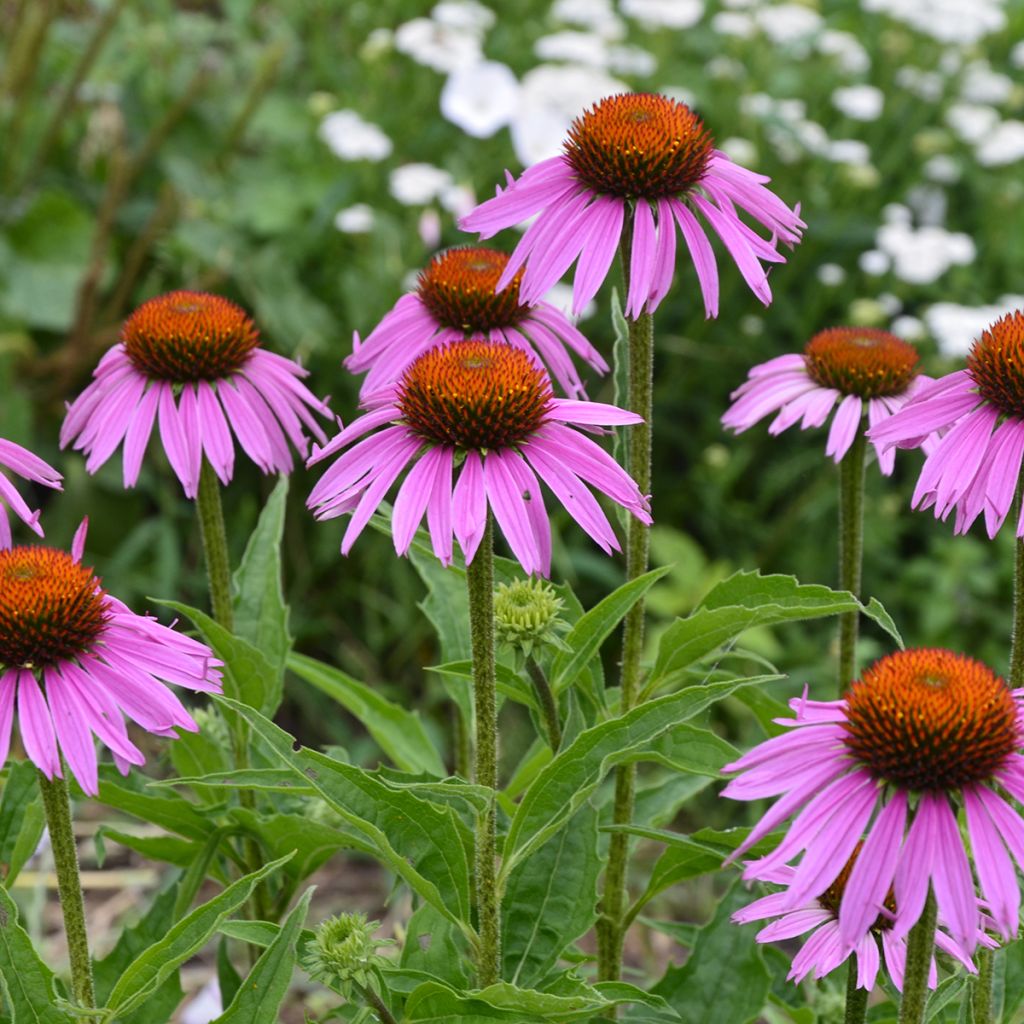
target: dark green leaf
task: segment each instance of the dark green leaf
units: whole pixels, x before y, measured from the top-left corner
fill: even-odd
[[[0,797],[0,877],[9,888],[26,861],[37,848],[45,823],[41,800],[36,779],[38,771],[30,761],[11,761]]]
[[[423,903],[415,911],[408,922],[405,940],[402,945],[400,964],[403,969],[420,972],[459,988],[469,987],[473,970],[467,943],[463,933],[429,904]]]
[[[158,796],[139,791],[139,787],[146,785],[148,780],[134,772],[122,779],[111,766],[102,766],[100,772],[99,801],[109,806],[188,838],[204,841],[215,828],[215,822],[182,797],[171,792],[163,791]]]
[[[13,1024],[67,1024],[71,1019],[54,1004],[52,973],[35,952],[30,938],[18,922],[17,908],[5,889],[0,885],[0,993],[5,997],[12,1012]]]

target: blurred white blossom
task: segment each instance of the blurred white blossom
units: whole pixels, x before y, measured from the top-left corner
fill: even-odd
[[[1009,58],[1012,66],[1016,68],[1024,68],[1024,38],[1015,44],[1011,50]]]
[[[441,206],[457,220],[466,215],[477,206],[477,200],[474,190],[466,184],[454,183],[442,189],[438,197]]]
[[[905,66],[897,69],[895,77],[896,83],[902,88],[920,98],[930,102],[934,102],[941,98],[945,87],[945,81],[942,75],[934,71],[927,71],[914,66]]]
[[[591,30],[609,40],[619,40],[625,36],[625,27],[615,13],[610,0],[557,0],[551,9],[551,15],[554,20],[567,24],[578,25]]]
[[[823,20],[820,14],[811,8],[794,3],[784,3],[764,7],[757,10],[755,16],[758,24],[763,32],[775,43],[784,46],[794,44],[805,40],[819,31],[823,24]]]
[[[977,42],[989,34],[1001,30],[1005,25],[1006,17],[1000,0],[862,0],[863,10],[886,14],[942,42],[966,46]]]
[[[394,169],[389,176],[389,189],[392,196],[402,204],[412,206],[424,206],[434,201],[453,183],[452,175],[445,170],[427,163],[409,163]]]
[[[995,130],[1000,120],[998,112],[990,106],[962,103],[954,103],[946,110],[946,122],[954,133],[962,140],[969,143],[977,143]]]
[[[865,166],[871,163],[871,153],[867,144],[860,140],[852,139],[841,139],[828,142],[825,154],[831,162],[857,166]]]
[[[893,320],[890,327],[891,333],[907,341],[913,342],[923,340],[927,334],[927,330],[922,320],[910,315],[900,315]]]
[[[656,72],[657,66],[656,58],[650,52],[639,47],[626,45],[617,45],[608,48],[608,68],[614,73],[634,77],[648,77]]]
[[[740,137],[730,137],[723,140],[718,144],[718,148],[728,156],[733,161],[743,166],[750,167],[756,164],[758,155],[756,146],[747,139]]]
[[[605,67],[608,62],[608,49],[606,41],[601,35],[591,32],[564,30],[538,39],[534,45],[534,52],[537,57],[546,61],[563,61],[567,63],[576,63],[598,67]]]
[[[393,147],[391,139],[376,125],[366,121],[354,110],[344,109],[329,113],[319,124],[318,134],[336,156],[343,160],[352,161],[365,159],[376,162],[385,159],[391,154]]]
[[[893,272],[903,281],[914,284],[928,284],[938,279],[953,265],[969,265],[976,257],[976,246],[967,234],[950,232],[941,227],[928,225],[917,228],[901,223],[888,223],[879,228],[875,241],[878,250],[890,259]]]
[[[840,68],[847,73],[862,74],[870,69],[871,59],[866,49],[852,33],[833,29],[826,29],[817,37],[816,46],[819,52],[825,55],[836,57]]]
[[[431,10],[431,17],[438,24],[462,31],[473,33],[481,37],[496,23],[496,15],[492,9],[474,0],[442,0]]]
[[[887,254],[878,250],[869,250],[861,254],[858,260],[858,265],[863,272],[873,276],[879,276],[888,272],[891,265],[891,260]]]
[[[954,184],[961,178],[961,168],[959,162],[948,154],[936,154],[926,161],[922,168],[924,175],[930,180],[942,184]]]
[[[979,141],[976,150],[977,161],[983,166],[999,166],[1018,162],[1024,158],[1024,122],[1017,120],[1008,120],[1002,122],[989,134]]]
[[[1024,308],[1024,295],[1004,295],[993,305],[969,306],[948,302],[940,302],[929,307],[924,314],[924,319],[930,333],[934,336],[941,352],[946,355],[956,357],[966,355],[975,339],[996,320],[1015,309]]]
[[[738,38],[748,38],[754,35],[757,27],[755,22],[749,14],[741,11],[720,11],[711,18],[711,27],[717,35],[732,36]]]
[[[860,121],[875,121],[882,112],[884,102],[884,93],[876,87],[865,84],[837,88],[832,95],[833,105],[842,113],[848,117]]]
[[[988,61],[976,60],[968,64],[964,70],[961,88],[961,95],[964,100],[974,103],[1000,105],[1006,102],[1012,94],[1014,83],[1008,76],[994,71]]]
[[[441,93],[440,106],[442,115],[469,135],[476,138],[490,137],[510,122],[519,105],[519,84],[510,68],[498,62],[483,61],[454,71],[449,76]]]
[[[571,319],[585,320],[593,316],[597,310],[596,301],[592,300],[586,304],[577,318],[572,315],[573,297],[572,286],[562,283],[557,283],[544,295],[544,301],[548,302],[565,315]]]
[[[430,207],[423,210],[418,221],[418,233],[424,245],[428,250],[437,248],[441,238],[441,216],[435,208]]]
[[[341,232],[351,234],[362,234],[371,232],[375,223],[375,213],[372,207],[364,203],[359,203],[339,210],[334,216],[334,226]]]
[[[840,265],[833,263],[825,263],[818,267],[816,274],[819,282],[827,286],[834,287],[842,284],[846,278],[846,271]]]
[[[442,73],[447,73],[473,64],[482,59],[481,34],[427,18],[419,17],[400,25],[395,32],[395,48],[415,61]]]
[[[620,7],[623,14],[638,21],[650,31],[661,27],[681,29],[691,27],[701,20],[704,12],[704,0],[621,0]]]

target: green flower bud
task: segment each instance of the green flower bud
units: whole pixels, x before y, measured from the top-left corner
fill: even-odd
[[[380,923],[376,921],[368,922],[363,913],[349,913],[326,919],[317,928],[314,942],[309,945],[302,959],[302,965],[312,978],[348,996],[353,984],[365,989],[373,987],[380,967],[388,961],[377,953],[378,947],[393,945],[393,940],[377,940],[373,936]]]
[[[548,644],[559,647],[565,647],[558,634],[568,629],[568,623],[559,617],[563,604],[550,583],[532,578],[498,585],[494,594],[494,608],[496,639],[500,643],[509,645],[526,656],[531,655],[535,648]]]

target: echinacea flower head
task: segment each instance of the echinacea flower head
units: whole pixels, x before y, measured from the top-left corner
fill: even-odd
[[[827,892],[863,839],[863,846],[845,884],[837,915],[842,949],[855,948],[891,900],[893,937],[905,936],[920,917],[930,885],[935,894],[939,917],[952,939],[968,955],[979,942],[980,918],[971,865],[972,861],[993,928],[1008,938],[1017,932],[1020,895],[1013,861],[1024,868],[1024,821],[1003,795],[1024,799],[1022,696],[981,662],[943,649],[912,649],[885,656],[864,671],[843,700],[830,702],[791,701],[796,718],[778,720],[789,731],[763,742],[724,770],[738,772],[723,794],[741,800],[779,797],[740,847],[739,854],[787,819],[793,818],[784,839],[772,853],[745,865],[745,877],[773,880],[775,872],[803,853],[776,908],[788,913]],[[962,837],[956,814],[964,810],[967,840]]]
[[[768,433],[777,435],[798,422],[803,429],[822,426],[835,410],[826,445],[826,455],[840,463],[861,430],[866,410],[869,428],[883,422],[904,406],[930,378],[919,376],[919,355],[913,346],[884,330],[858,327],[831,327],[811,337],[802,354],[785,354],[751,368],[747,380],[731,394],[733,403],[722,417],[722,424],[740,434],[770,414],[776,414]],[[876,444],[879,466],[884,476],[893,473],[895,451]]]
[[[906,937],[893,930],[896,908],[892,889],[888,892],[880,911],[861,938],[852,946],[843,942],[839,924],[839,912],[850,876],[863,847],[861,842],[829,887],[817,897],[808,899],[798,906],[791,907],[785,890],[771,893],[736,911],[731,919],[738,924],[773,919],[756,934],[756,941],[764,943],[787,940],[811,933],[794,958],[786,979],[798,983],[810,974],[816,979],[821,979],[843,964],[852,954],[856,954],[857,987],[871,991],[883,965],[896,988],[902,991],[906,960]],[[935,943],[938,948],[963,964],[970,973],[978,973],[970,957],[949,935],[940,921],[935,933]],[[785,865],[774,870],[766,880],[785,887],[792,881],[796,869]],[[934,958],[930,968],[928,984],[935,989],[938,978]],[[987,946],[997,945],[979,929],[977,943]]]
[[[11,441],[0,438],[0,467],[32,482],[60,490],[62,477],[53,467],[27,449]],[[31,509],[4,473],[0,472],[0,549],[10,548],[12,537],[7,511],[8,507],[38,536],[43,536],[43,531],[39,523],[39,511]]]
[[[508,254],[485,247],[452,248],[437,255],[420,275],[416,291],[403,296],[363,342],[355,335],[353,352],[344,363],[354,373],[368,372],[360,391],[363,398],[399,379],[403,371],[418,357],[434,346],[470,338],[507,343],[534,353],[546,364],[552,376],[570,398],[585,397],[585,388],[569,353],[575,353],[597,372],[606,373],[609,367],[598,351],[560,310],[542,298],[531,304],[520,301],[519,288],[522,272],[515,274],[506,288],[497,292],[496,287],[508,264]]]
[[[608,273],[626,227],[625,247],[629,253],[626,316],[654,311],[669,289],[675,266],[677,228],[681,233],[695,266],[708,318],[718,315],[719,282],[716,260],[701,217],[720,238],[752,291],[767,306],[772,297],[763,263],[785,262],[776,242],[797,243],[806,224],[764,185],[770,179],[749,171],[714,148],[713,138],[697,114],[684,104],[657,94],[617,94],[602,100],[573,122],[562,154],[532,166],[503,190],[461,220],[460,226],[485,238],[537,215],[515,249],[496,287],[505,288],[525,264],[520,287],[520,300],[532,303],[549,290],[578,258],[573,291],[573,312],[577,315],[597,292]],[[740,216],[741,211],[770,232],[770,238],[762,238]]]
[[[196,732],[196,725],[186,709],[166,686],[168,682],[196,691],[221,692],[220,664],[208,648],[149,617],[135,614],[103,588],[91,569],[80,564],[85,531],[80,529],[71,552],[43,546],[18,546],[0,552],[0,765],[7,760],[15,712],[25,753],[46,777],[63,776],[62,758],[86,794],[98,794],[98,770],[94,736],[111,751],[121,772],[144,762],[143,754],[127,736],[125,716],[153,734],[175,738],[177,728]]]
[[[326,407],[300,381],[307,374],[297,363],[262,348],[255,324],[238,305],[215,295],[183,290],[161,295],[142,304],[123,324],[120,342],[101,359],[92,382],[70,406],[60,434],[62,448],[70,443],[87,455],[86,469],[94,474],[123,441],[123,486],[133,488],[155,423],[167,457],[188,498],[195,498],[204,455],[224,485],[232,480],[235,452],[232,433],[248,456],[266,473],[291,471],[293,460],[290,444],[304,457],[308,447],[307,431],[322,442],[326,437],[311,413],[330,415]]]
[[[411,465],[394,501],[392,532],[396,552],[405,554],[425,514],[435,555],[446,565],[452,561],[454,536],[470,563],[484,534],[489,509],[526,574],[550,573],[550,524],[539,484],[543,481],[587,533],[607,552],[619,549],[618,539],[589,487],[601,491],[644,522],[650,522],[647,499],[624,470],[602,448],[571,425],[615,425],[639,423],[640,417],[613,406],[553,397],[549,377],[529,352],[502,342],[467,340],[432,348],[408,366],[397,383],[366,400],[366,413],[352,422],[310,460],[310,465],[346,448],[313,489],[307,503],[319,520],[352,513],[340,549],[346,555],[395,481]]]
[[[934,508],[935,516],[944,520],[955,510],[955,533],[965,533],[982,513],[989,538],[993,538],[1009,514],[1024,458],[1024,312],[1017,310],[996,321],[975,340],[967,359],[967,367],[924,385],[897,415],[870,430],[869,437],[879,447],[923,447],[927,455],[911,501],[915,508]],[[932,432],[941,434],[931,447],[921,443]],[[1016,536],[1024,538],[1024,514],[1017,521]]]

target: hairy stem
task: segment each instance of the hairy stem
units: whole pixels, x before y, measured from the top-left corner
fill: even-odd
[[[557,703],[547,678],[543,670],[535,658],[529,657],[526,664],[541,711],[544,719],[548,742],[553,753],[557,753],[561,745],[562,733],[559,718]]]
[[[857,954],[853,953],[848,960],[848,967],[844,1024],[864,1024],[866,1017],[868,996],[870,992],[866,989],[857,986],[858,964]]]
[[[493,796],[487,808],[478,818],[476,841],[476,902],[479,936],[477,962],[478,984],[482,988],[499,981],[500,949],[500,906],[496,877],[497,841],[496,837],[497,755],[497,720],[493,584],[493,526],[489,515],[485,532],[474,558],[467,568],[467,578],[472,654],[473,689],[476,725],[476,740],[474,748],[474,781],[492,791]]]
[[[907,952],[902,1001],[899,1012],[898,1024],[922,1024],[928,996],[928,979],[933,952],[937,910],[934,893],[930,890],[920,918],[910,932],[907,943]]]
[[[978,973],[973,982],[971,991],[970,1016],[971,1024],[992,1024],[992,1014],[994,971],[994,951],[980,946],[977,952],[976,957]]]
[[[363,998],[377,1016],[382,1024],[397,1024],[396,1018],[392,1014],[387,1005],[371,986],[367,985],[356,985],[360,993]]]
[[[214,619],[228,631],[233,630],[233,606],[231,594],[229,559],[225,525],[220,495],[220,486],[212,467],[204,455],[200,475],[196,505],[209,585],[211,609]]]
[[[83,1007],[95,1007],[95,999],[76,844],[73,833],[69,795],[66,782],[61,778],[47,779],[40,771],[39,781],[54,860],[61,908],[68,947],[74,998]]]
[[[839,587],[859,597],[861,588],[866,440],[860,423],[853,443],[839,465],[840,484],[839,497]],[[838,670],[838,690],[841,697],[856,676],[856,654],[859,620],[859,610],[840,615]]]
[[[1009,683],[1012,689],[1024,686],[1024,539],[1018,537],[1015,541],[1015,557],[1013,617],[1009,674]],[[1019,520],[1024,489],[1024,476],[1018,485],[1010,519],[1015,525]]]

